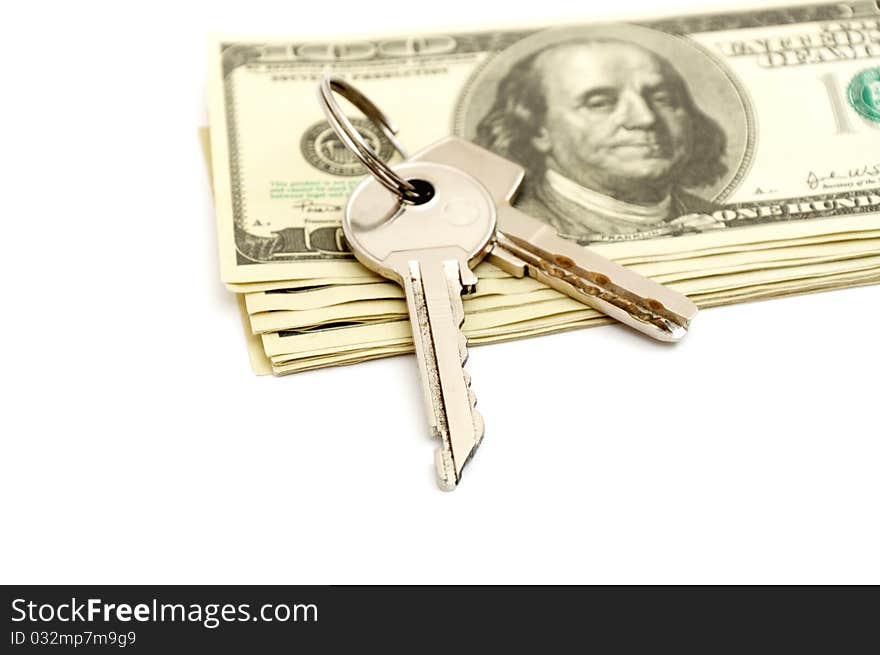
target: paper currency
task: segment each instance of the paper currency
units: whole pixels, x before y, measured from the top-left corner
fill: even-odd
[[[584,242],[615,241],[600,249],[618,258],[645,249],[644,240],[660,235],[680,252],[726,240],[722,226],[805,224],[821,216],[863,214],[880,209],[880,123],[856,112],[846,92],[863,71],[880,65],[879,11],[876,2],[855,2],[651,21],[638,25],[579,25],[554,28],[393,37],[340,42],[266,41],[218,39],[211,49],[210,111],[218,217],[224,280],[233,283],[362,273],[345,250],[338,228],[341,207],[364,171],[327,128],[314,97],[314,87],[327,71],[334,70],[356,83],[394,118],[408,147],[414,151],[452,132],[476,139],[529,168],[525,197],[528,208]],[[687,117],[676,129],[655,130],[640,143],[608,140],[605,161],[589,159],[603,137],[585,128],[605,113],[610,99],[591,82],[604,64],[627,60],[643,75],[654,75],[653,96],[634,101],[635,121],[652,119],[646,103],[674,102]],[[674,220],[695,211],[715,220],[689,228]],[[390,146],[363,120],[360,124],[381,153],[390,157]],[[580,93],[594,107],[552,111]],[[677,237],[691,232],[701,238],[676,244]],[[650,187],[640,198],[635,189]]]
[[[634,24],[592,24],[321,41],[216,39],[211,45],[209,92],[212,156],[222,277],[233,292],[245,293],[252,331],[258,333],[277,373],[290,372],[298,360],[304,368],[384,355],[406,348],[398,298],[353,260],[338,229],[342,205],[365,172],[329,129],[314,98],[316,85],[326,72],[337,72],[358,85],[397,122],[403,143],[413,152],[452,132],[473,140],[527,167],[527,182],[516,204],[576,241],[690,295],[701,306],[872,282],[876,278],[880,209],[880,112],[880,13],[880,4],[874,0],[650,20]],[[529,280],[510,280],[488,265],[481,265],[480,279],[492,277],[512,299],[469,312],[473,339],[488,341],[602,321],[591,309],[560,310],[562,297],[530,296]],[[353,113],[358,128],[382,156],[392,158],[392,149],[376,129]]]

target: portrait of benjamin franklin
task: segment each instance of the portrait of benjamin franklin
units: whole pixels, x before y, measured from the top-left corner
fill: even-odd
[[[515,206],[552,224],[561,236],[582,242],[622,240],[703,231],[725,226],[710,215],[719,207],[714,190],[729,177],[728,137],[723,126],[696,103],[686,80],[671,61],[632,39],[594,34],[551,43],[515,60],[495,82],[493,97],[474,124],[471,137],[481,145],[526,167],[526,182]]]

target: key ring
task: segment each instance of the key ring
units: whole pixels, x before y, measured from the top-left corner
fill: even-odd
[[[409,157],[395,136],[399,131],[383,112],[361,92],[342,78],[332,75],[326,75],[318,89],[318,98],[322,109],[330,125],[338,137],[378,181],[403,202],[413,204],[421,200],[421,195],[414,185],[401,177],[384,161],[380,158],[364,139],[341,110],[334,97],[333,92],[339,93],[361,111],[382,133],[389,140],[396,151],[405,159]]]

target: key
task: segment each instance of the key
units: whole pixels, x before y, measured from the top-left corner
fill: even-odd
[[[405,292],[423,391],[433,434],[441,440],[435,455],[438,484],[445,490],[453,490],[460,481],[463,467],[473,455],[483,436],[483,420],[475,408],[475,397],[470,388],[470,379],[463,367],[467,358],[466,339],[461,331],[464,315],[461,294],[474,291],[478,280],[471,269],[482,259],[493,244],[496,222],[495,202],[485,188],[470,175],[456,168],[433,162],[406,162],[393,169],[419,190],[420,202],[416,204],[402,202],[370,176],[354,190],[345,208],[342,223],[344,234],[357,259],[368,268],[402,285]]]
[[[445,164],[468,173],[481,182],[493,198],[497,216],[497,235],[488,260],[517,277],[528,275],[617,320],[661,341],[674,342],[684,337],[698,309],[687,297],[621,266],[571,241],[562,238],[547,224],[514,208],[511,203],[524,178],[525,171],[521,166],[473,143],[456,137],[448,137],[414,155],[409,161],[427,161]]]

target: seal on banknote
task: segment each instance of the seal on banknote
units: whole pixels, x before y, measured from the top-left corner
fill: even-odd
[[[853,78],[848,87],[847,94],[849,102],[855,111],[865,118],[874,122],[880,123],[880,67],[873,67],[860,72]]]
[[[306,161],[317,169],[338,176],[359,176],[367,174],[366,170],[348,148],[343,144],[327,121],[321,121],[312,125],[304,132],[300,144],[302,154]],[[381,160],[388,160],[394,152],[393,145],[369,120],[354,118],[350,121]]]

